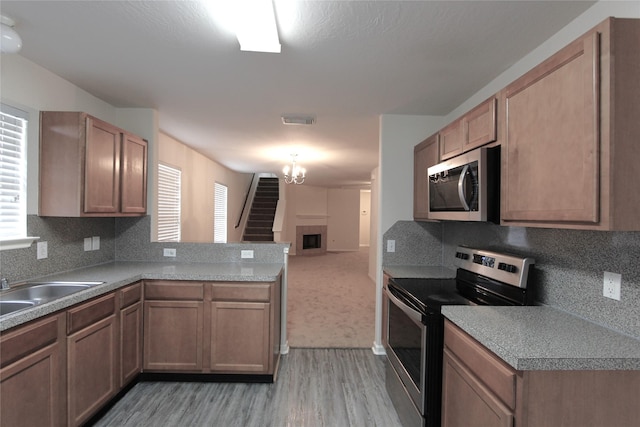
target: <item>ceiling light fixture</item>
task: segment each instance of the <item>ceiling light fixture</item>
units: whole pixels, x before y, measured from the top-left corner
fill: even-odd
[[[10,18],[4,15],[0,15],[0,49],[1,53],[16,53],[20,51],[22,46],[22,41],[20,37],[17,32],[13,29],[15,22]]]
[[[242,51],[249,51],[273,53],[281,53],[281,47],[278,36],[274,7],[272,0],[245,0],[240,2],[234,1],[245,7],[238,16],[236,23],[236,35]]]
[[[212,18],[220,27],[235,33],[242,51],[248,51],[274,53],[281,53],[281,47],[278,36],[274,6],[272,0],[201,0]]]
[[[296,160],[298,154],[291,154],[292,162],[291,166],[285,166],[283,169],[285,183],[290,184],[303,184],[306,177],[306,170],[297,165]]]

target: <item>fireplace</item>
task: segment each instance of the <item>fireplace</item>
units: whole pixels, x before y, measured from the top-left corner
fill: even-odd
[[[324,225],[320,226],[296,226],[296,255],[320,255],[326,253],[326,244],[327,240],[326,236],[327,230],[327,226]]]
[[[321,248],[321,234],[303,234],[303,250],[310,249],[316,249]]]

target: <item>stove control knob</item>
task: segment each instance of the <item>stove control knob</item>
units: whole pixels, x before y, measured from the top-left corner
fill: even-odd
[[[461,252],[456,252],[455,256],[460,259],[465,260],[467,260],[469,257],[469,255],[465,253]]]

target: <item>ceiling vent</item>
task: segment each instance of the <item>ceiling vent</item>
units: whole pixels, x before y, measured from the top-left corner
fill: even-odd
[[[290,115],[283,115],[282,120],[283,124],[288,125],[311,125],[315,123],[316,119],[312,116]]]

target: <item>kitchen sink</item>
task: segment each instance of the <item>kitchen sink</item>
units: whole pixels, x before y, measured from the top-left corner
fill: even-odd
[[[2,300],[0,303],[0,316],[14,312],[20,310],[31,307],[37,303],[33,301],[10,301]]]
[[[42,303],[54,300],[100,284],[105,282],[30,282],[15,288],[0,293],[1,315],[10,313]]]

